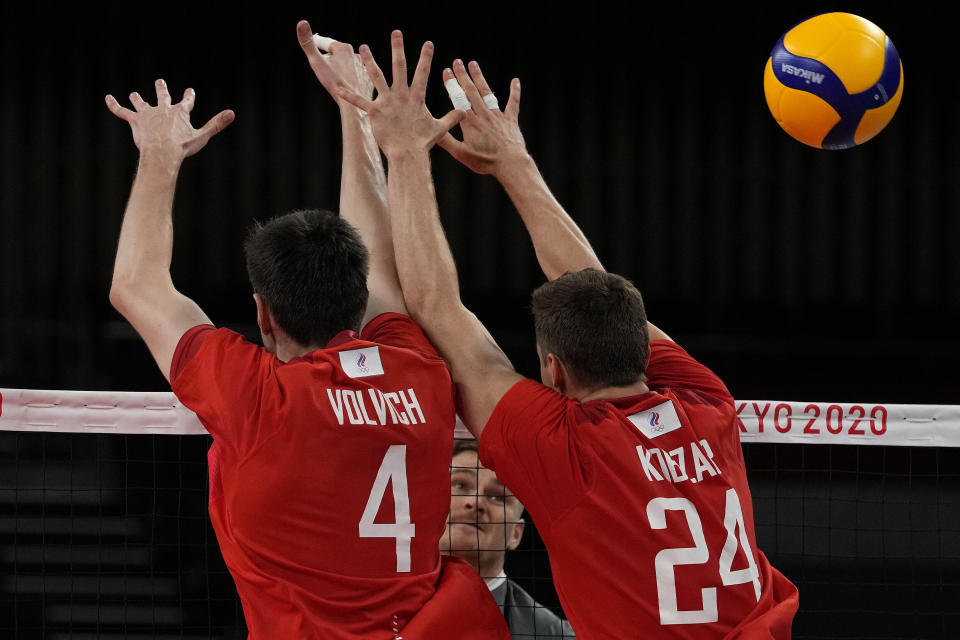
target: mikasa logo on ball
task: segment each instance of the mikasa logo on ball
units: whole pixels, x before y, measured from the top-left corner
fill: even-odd
[[[379,346],[339,352],[340,363],[345,374],[352,378],[359,378],[379,375],[383,375],[384,372],[379,353]]]
[[[803,78],[808,84],[812,82],[816,84],[822,84],[825,74],[817,73],[787,64],[782,64],[781,67],[783,73]]]

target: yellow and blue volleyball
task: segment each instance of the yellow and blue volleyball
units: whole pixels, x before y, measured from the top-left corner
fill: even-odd
[[[863,18],[849,13],[833,12],[814,16],[799,23],[784,33],[774,46],[764,72],[764,89],[768,107],[781,128],[794,138],[813,147],[825,149],[842,149],[861,144],[874,137],[890,122],[900,103],[903,91],[903,71],[898,53],[889,37],[878,26]]]

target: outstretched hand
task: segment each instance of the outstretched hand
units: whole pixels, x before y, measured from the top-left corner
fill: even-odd
[[[359,56],[355,54],[352,45],[337,41],[331,42],[327,54],[321,53],[313,39],[313,30],[307,20],[301,20],[297,25],[297,32],[299,43],[307,58],[309,63],[317,78],[332,97],[342,106],[344,101],[338,94],[341,88],[349,88],[367,99],[373,99],[374,87]]]
[[[452,110],[440,119],[435,119],[425,105],[426,87],[434,49],[431,42],[424,43],[412,81],[408,86],[407,68],[401,31],[394,31],[391,35],[393,85],[388,85],[384,75],[367,45],[361,45],[359,52],[367,72],[378,94],[376,100],[371,100],[349,87],[341,86],[338,90],[339,96],[367,113],[377,142],[387,157],[410,150],[429,150],[455,125],[466,115],[463,110]]]
[[[492,106],[488,106],[484,98],[490,101],[493,94],[481,71],[478,63],[474,61],[469,62],[469,72],[460,59],[453,63],[453,69],[447,68],[443,73],[444,83],[455,78],[469,101],[471,108],[460,124],[463,135],[462,143],[448,132],[438,143],[456,159],[476,173],[496,175],[510,157],[527,154],[525,143],[518,124],[520,93],[520,82],[515,77],[511,83],[509,99],[502,112],[493,97]]]
[[[105,97],[106,106],[114,115],[130,124],[135,144],[142,154],[158,153],[173,161],[180,161],[200,151],[212,137],[227,127],[236,118],[232,110],[222,111],[197,130],[190,122],[190,115],[195,103],[195,90],[187,88],[180,103],[173,104],[165,81],[159,78],[155,83],[157,98],[157,106],[152,106],[135,91],[129,97],[134,110],[124,108],[111,94]]]

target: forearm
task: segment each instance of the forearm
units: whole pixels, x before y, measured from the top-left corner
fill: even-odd
[[[389,159],[388,199],[391,216],[397,270],[405,301],[412,316],[420,322],[429,322],[430,315],[444,305],[460,305],[459,289],[455,264],[440,222],[428,152],[424,150],[413,150],[395,154]]]
[[[160,162],[156,158],[142,156],[122,224],[110,294],[110,302],[130,323],[146,343],[165,377],[170,378],[170,366],[175,348],[182,334],[192,326],[209,323],[209,319],[193,301],[175,290],[170,274],[173,239],[172,210],[176,180],[180,163]]]
[[[518,153],[513,155],[499,167],[496,176],[509,196],[521,217],[533,243],[539,263],[547,278],[552,280],[566,273],[589,268],[604,269],[586,237],[552,194],[530,155],[525,153]]]
[[[373,137],[367,117],[353,106],[341,103],[341,115],[343,146],[340,204],[340,214],[357,228],[370,254],[368,282],[369,297],[363,323],[384,312],[406,312],[396,268],[387,199],[387,181],[378,145]]]
[[[509,360],[477,318],[461,303],[455,263],[440,222],[427,151],[409,153],[399,158],[391,157],[388,189],[398,270],[408,308],[411,315],[423,329],[447,364],[457,388],[459,411],[469,429],[477,438],[503,394],[522,377],[514,371]]]
[[[153,285],[169,282],[173,242],[172,212],[176,182],[181,162],[150,154],[142,154],[122,223],[113,276],[113,288],[145,292]]]
[[[392,247],[386,197],[386,177],[378,147],[372,135],[367,118],[356,107],[346,104],[341,107],[341,117],[343,148],[340,196],[340,214],[358,228],[366,241],[369,234],[368,248],[372,250],[382,247],[392,253]],[[376,233],[386,224],[386,232]]]

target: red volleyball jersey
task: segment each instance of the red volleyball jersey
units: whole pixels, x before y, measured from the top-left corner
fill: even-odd
[[[445,583],[437,545],[449,511],[449,470],[455,414],[452,383],[446,367],[420,329],[405,315],[384,313],[369,323],[360,336],[345,330],[325,347],[285,363],[232,331],[205,326],[192,328],[180,341],[172,366],[173,391],[184,404],[195,412],[215,440],[210,450],[210,515],[225,561],[237,585],[251,639],[394,639]],[[491,597],[488,604],[481,600],[478,611],[495,615],[506,629]],[[496,620],[476,638],[500,637]],[[428,606],[429,620],[443,620],[444,612]]]
[[[769,564],[756,545],[752,507],[732,397],[718,377],[671,341],[653,341],[647,370],[649,393],[611,401],[578,402],[529,379],[519,382],[502,398],[481,435],[481,458],[527,507],[547,548],[560,601],[580,640],[643,638],[788,638],[798,600],[796,588]]]

